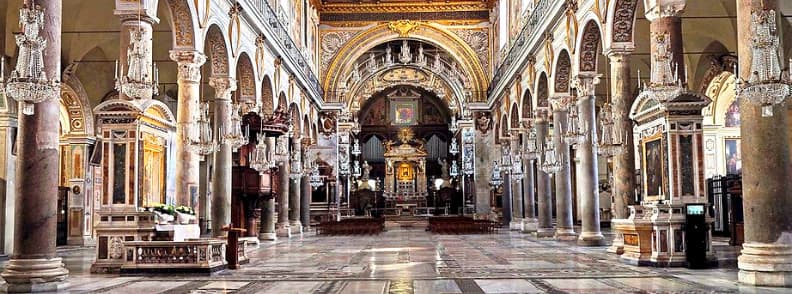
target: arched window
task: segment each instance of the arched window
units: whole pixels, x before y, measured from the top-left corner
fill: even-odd
[[[739,104],[737,100],[734,100],[729,106],[726,111],[724,121],[724,127],[740,127],[741,120],[740,113],[740,108]]]

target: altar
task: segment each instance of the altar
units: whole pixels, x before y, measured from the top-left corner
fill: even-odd
[[[383,195],[388,203],[394,206],[425,206],[427,194],[426,165],[426,159],[427,153],[424,148],[423,144],[419,143],[414,146],[405,142],[410,142],[409,136],[402,135],[402,144],[395,147],[393,142],[385,142],[386,150],[384,154],[386,165]]]

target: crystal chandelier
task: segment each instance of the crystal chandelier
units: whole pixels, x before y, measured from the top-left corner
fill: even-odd
[[[267,150],[265,143],[266,138],[266,134],[260,132],[257,136],[257,143],[254,149],[249,154],[249,167],[257,171],[262,174],[270,168],[269,166]]]
[[[158,94],[158,70],[155,65],[151,61],[152,53],[150,49],[147,45],[148,40],[144,40],[146,33],[142,28],[138,27],[139,28],[130,30],[130,42],[127,49],[127,71],[124,75],[124,66],[122,65],[119,73],[118,62],[116,60],[115,71],[115,89],[126,96],[141,99],[149,99]],[[138,22],[141,22],[140,5],[142,1],[138,1],[139,7],[138,18]]]
[[[351,153],[352,154],[356,156],[360,155],[362,152],[361,153],[361,148],[358,140],[355,138],[354,140],[353,138],[353,143]]]
[[[302,164],[300,158],[301,154],[300,154],[296,152],[292,152],[291,157],[290,167],[289,174],[289,178],[293,180],[297,180],[303,176],[303,171]]]
[[[214,139],[211,123],[209,117],[209,107],[208,103],[202,103],[200,106],[199,116],[197,121],[190,126],[190,138],[189,143],[192,151],[202,156],[205,156],[214,152],[217,150],[217,145]]]
[[[672,54],[670,46],[670,37],[668,33],[653,33],[652,40],[655,44],[657,52],[652,56],[651,67],[650,85],[641,84],[641,80],[640,71],[638,72],[639,86],[642,90],[636,100],[646,99],[648,97],[653,98],[661,102],[669,100],[682,94],[684,90],[681,80],[678,75],[678,64],[672,67]]]
[[[503,183],[503,179],[501,175],[501,169],[500,165],[497,161],[493,161],[493,167],[489,183],[489,185],[496,189],[498,187]]]
[[[24,5],[20,10],[20,22],[24,33],[15,36],[17,45],[19,49],[19,56],[15,67],[5,88],[6,94],[20,103],[22,108],[21,112],[26,115],[34,115],[34,104],[52,100],[59,99],[60,84],[56,79],[48,80],[44,67],[43,52],[47,45],[46,41],[39,33],[44,24],[44,13],[43,8]],[[0,83],[4,79],[0,73]]]
[[[459,153],[459,147],[457,142],[456,137],[453,137],[451,143],[449,153],[455,156],[455,155]]]
[[[738,79],[736,89],[738,97],[751,103],[762,106],[762,117],[768,117],[773,116],[773,106],[781,104],[792,94],[792,81],[788,74],[782,73],[779,58],[779,42],[778,29],[776,21],[776,10],[759,10],[752,12],[752,37],[751,50],[752,54],[751,75],[748,82]],[[792,70],[792,59],[790,59],[790,70]],[[735,68],[735,72],[739,74],[739,70]]]
[[[451,122],[449,126],[449,130],[452,134],[457,132],[459,128],[458,123],[456,119],[456,115],[453,115],[452,118]]]
[[[354,161],[354,163],[352,171],[352,176],[356,178],[359,178],[361,175],[361,168],[359,162],[360,161]]]
[[[522,156],[518,153],[519,154],[515,154],[512,159],[511,175],[513,179],[518,181],[523,179],[524,175],[522,163]]]
[[[249,144],[248,134],[249,128],[246,128],[245,134],[242,132],[241,117],[239,113],[240,109],[240,105],[236,104],[232,104],[232,110],[230,119],[230,123],[227,127],[225,126],[221,126],[222,139],[222,143],[230,145],[233,150],[236,150],[240,147]]]
[[[512,157],[510,153],[510,149],[507,145],[503,145],[502,147],[501,160],[501,169],[505,172],[510,172],[512,167]]]
[[[553,174],[558,172],[563,169],[562,159],[557,153],[555,145],[552,139],[549,135],[545,143],[545,147],[543,151],[543,158],[541,166],[542,170],[543,171],[548,174]]]
[[[315,189],[316,189],[324,184],[320,174],[318,165],[317,163],[313,163],[311,168],[310,177],[310,186]]]
[[[537,139],[536,130],[534,127],[530,127],[527,137],[526,142],[526,150],[524,154],[523,154],[525,159],[530,160],[536,159],[538,156]]]
[[[582,122],[578,112],[577,106],[572,102],[568,107],[567,124],[565,129],[562,133],[562,138],[568,145],[572,146],[583,143],[586,139],[588,134],[588,125],[583,120]]]
[[[621,125],[616,123],[622,120],[614,114],[610,103],[605,103],[601,108],[599,115],[600,133],[598,145],[598,154],[605,156],[613,156],[621,152],[623,140],[622,138]]]
[[[456,160],[452,160],[452,166],[451,164],[449,175],[453,178],[455,178],[459,176],[459,170],[458,165]]]

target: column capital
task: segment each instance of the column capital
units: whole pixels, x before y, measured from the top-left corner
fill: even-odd
[[[237,84],[235,79],[231,77],[225,76],[216,76],[210,78],[210,86],[214,88],[216,93],[215,99],[220,100],[231,100],[231,93],[237,89]]]
[[[538,107],[534,112],[534,124],[545,123],[549,121],[550,113],[550,108],[548,107]]]
[[[149,0],[127,1],[120,1],[116,0],[114,14],[120,18],[122,23],[128,21],[135,21],[139,20],[153,24],[159,23],[159,18],[157,18],[157,9],[159,0]]]
[[[577,89],[578,97],[595,96],[596,87],[600,82],[600,78],[603,74],[598,74],[594,72],[583,72],[576,75],[573,79],[573,87]]]
[[[661,18],[672,17],[680,17],[686,7],[687,0],[644,0],[645,11],[645,15],[647,19],[651,22]]]
[[[565,95],[560,95],[554,96],[549,99],[551,105],[551,109],[553,113],[561,112],[565,112],[569,106],[573,104],[576,98],[567,94],[563,94]]]
[[[197,51],[189,50],[170,50],[170,59],[178,63],[178,71],[177,75],[179,81],[195,82],[196,83],[200,82],[201,76],[201,67],[207,60],[205,55]]]
[[[627,44],[619,46],[616,46],[616,44],[613,44],[612,46],[603,52],[604,55],[612,59],[614,58],[621,57],[630,56],[634,53],[635,49],[635,46],[631,44]]]

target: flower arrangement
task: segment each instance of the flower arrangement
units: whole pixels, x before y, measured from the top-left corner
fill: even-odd
[[[192,215],[195,215],[195,210],[194,212],[193,208],[185,206],[179,206],[175,208],[175,211],[180,213]]]
[[[158,212],[162,214],[175,215],[175,211],[176,211],[174,206],[169,204],[165,204],[157,203],[159,204],[155,204],[148,208],[149,212],[150,211]]]

